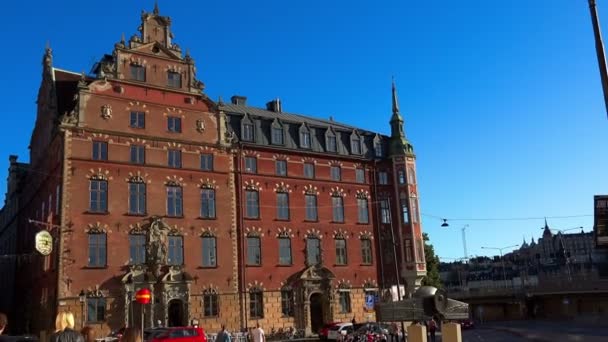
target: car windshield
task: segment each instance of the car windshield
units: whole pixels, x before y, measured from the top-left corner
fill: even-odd
[[[149,340],[161,335],[167,331],[167,329],[153,329],[151,330],[144,330],[144,340]]]

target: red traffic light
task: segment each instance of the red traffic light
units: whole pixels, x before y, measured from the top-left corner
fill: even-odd
[[[142,288],[136,292],[135,297],[136,301],[141,304],[149,304],[151,300],[151,292],[150,290],[146,288]]]

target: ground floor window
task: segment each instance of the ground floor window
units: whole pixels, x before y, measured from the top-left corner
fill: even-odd
[[[203,297],[204,315],[206,317],[213,317],[218,316],[219,309],[218,300],[218,295],[215,293],[205,293]]]
[[[105,321],[106,302],[105,298],[99,297],[90,297],[86,299],[87,305],[87,322],[101,322]]]
[[[250,292],[250,317],[253,318],[263,318],[264,316],[263,305],[263,293],[260,291],[253,291],[255,292]]]
[[[281,294],[282,312],[283,316],[292,317],[294,316],[293,297],[293,291],[289,290],[284,290],[280,292],[282,293]]]
[[[339,297],[340,309],[341,313],[350,313],[351,311],[351,303],[350,292],[346,291],[343,291],[339,292]]]

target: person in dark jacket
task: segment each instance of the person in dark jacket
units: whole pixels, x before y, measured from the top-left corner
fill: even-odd
[[[65,311],[59,313],[56,318],[55,324],[56,328],[55,333],[51,337],[51,342],[85,342],[84,339],[80,333],[74,330],[74,316],[70,311]]]
[[[95,342],[97,336],[96,331],[93,327],[89,326],[85,326],[82,330],[81,328],[80,334],[82,335],[85,342]]]

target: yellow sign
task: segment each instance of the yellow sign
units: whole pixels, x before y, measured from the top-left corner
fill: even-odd
[[[53,249],[53,239],[51,235],[48,231],[44,230],[43,230],[39,232],[38,232],[35,237],[35,247],[38,252],[44,256],[46,256],[50,255]]]

